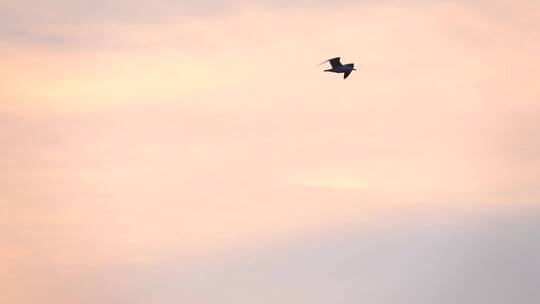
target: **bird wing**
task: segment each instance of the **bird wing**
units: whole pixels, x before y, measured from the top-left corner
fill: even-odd
[[[345,79],[351,74],[352,70],[348,70],[350,71],[346,71],[344,74],[344,79]]]
[[[341,62],[340,61],[340,57],[335,57],[337,58],[333,58],[328,60],[330,63],[332,67],[332,68],[336,68],[342,66]]]
[[[320,65],[321,65],[327,62],[330,62],[331,65],[333,69],[334,68],[342,66],[341,62],[340,61],[340,57],[335,57],[337,58],[333,58],[325,61],[319,64]]]

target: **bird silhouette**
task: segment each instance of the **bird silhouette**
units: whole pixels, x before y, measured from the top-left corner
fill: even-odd
[[[324,70],[324,72],[343,73],[344,73],[344,79],[345,79],[353,72],[351,71],[356,71],[356,70],[353,63],[351,63],[343,65],[340,61],[340,57],[336,57],[325,61],[318,65],[321,65],[329,61],[332,68],[330,69]]]

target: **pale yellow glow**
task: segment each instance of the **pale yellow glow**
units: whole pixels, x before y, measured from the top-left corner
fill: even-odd
[[[291,180],[291,184],[296,185],[307,187],[326,188],[338,190],[361,190],[369,188],[369,183],[365,178],[358,176],[336,175],[316,175],[314,176],[310,176],[294,178]]]
[[[254,69],[241,60],[237,67],[243,72],[237,74],[230,63],[214,60],[209,63],[195,57],[191,54],[175,53],[161,50],[157,50],[150,54],[136,54],[108,53],[103,55],[85,54],[75,54],[61,59],[55,56],[43,56],[39,54],[30,54],[25,56],[36,56],[30,68],[24,61],[29,57],[10,57],[10,61],[4,65],[7,73],[2,76],[3,85],[6,89],[1,93],[3,99],[39,104],[49,104],[54,108],[81,109],[91,107],[155,101],[179,100],[197,96],[203,92],[221,91],[226,88],[240,88],[250,82],[249,77]]]

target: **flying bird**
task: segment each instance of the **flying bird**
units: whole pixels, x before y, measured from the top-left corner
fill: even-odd
[[[332,68],[330,69],[324,70],[324,72],[344,73],[344,79],[345,79],[351,74],[353,70],[356,71],[356,70],[353,63],[351,63],[343,65],[340,61],[340,57],[336,57],[325,61],[318,65],[321,65],[329,61]]]

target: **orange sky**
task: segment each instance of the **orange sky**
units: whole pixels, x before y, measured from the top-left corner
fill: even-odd
[[[78,1],[48,0],[39,5],[30,2],[0,3],[0,55],[0,142],[2,149],[0,180],[0,286],[2,303],[108,303],[114,301],[128,303],[238,303],[232,292],[244,288],[216,275],[181,294],[158,284],[170,266],[171,275],[191,282],[210,264],[254,255],[258,261],[299,243],[364,232],[375,239],[396,238],[373,231],[410,226],[413,246],[424,244],[412,236],[429,226],[455,231],[446,224],[504,215],[520,218],[537,212],[540,201],[539,86],[540,19],[535,1],[460,2],[416,1],[404,5],[391,2],[356,4],[344,0],[338,5],[257,1],[250,4],[233,1],[175,3],[171,1],[99,2],[89,4]],[[322,73],[318,63],[334,55],[356,64],[358,71],[344,82],[339,75]],[[267,304],[272,280],[254,284],[245,301]],[[203,295],[226,287],[231,290],[230,300]],[[311,301],[307,291],[285,299],[286,304]],[[222,262],[220,267],[234,267],[238,279],[245,270],[234,262]],[[373,294],[365,298],[380,303],[396,303]],[[356,294],[344,292],[343,303],[353,303]],[[134,272],[137,282],[125,283],[121,278]],[[145,293],[139,297],[132,287],[141,285]],[[168,292],[170,296],[145,297],[151,293]],[[177,270],[195,263],[193,272]],[[110,280],[118,285],[105,286],[99,283]],[[518,253],[523,248],[509,241]],[[300,271],[299,281],[310,276]],[[453,240],[452,232],[445,232],[446,239]],[[328,296],[339,291],[329,287]]]

